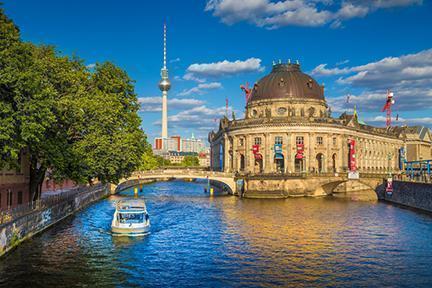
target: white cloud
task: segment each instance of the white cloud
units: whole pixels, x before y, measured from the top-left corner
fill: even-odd
[[[92,69],[96,67],[96,64],[94,63],[92,63],[85,66],[89,69]]]
[[[178,57],[174,59],[172,59],[168,62],[170,63],[174,63],[179,62],[182,60]]]
[[[219,123],[219,119],[225,115],[226,107],[210,108],[204,105],[202,105],[186,110],[182,111],[174,115],[168,117],[168,120],[170,127],[177,128],[187,128],[203,130],[207,133],[216,127]],[[160,121],[153,122],[153,124],[160,126]],[[229,109],[233,109],[230,106]]]
[[[348,95],[337,97],[327,97],[327,101],[333,112],[338,112],[340,113],[352,109],[353,105],[357,105],[357,107],[363,111],[372,112],[380,112],[384,105],[387,97],[387,92],[384,90],[367,90],[355,95],[351,94],[349,97],[349,104],[346,100]],[[394,108],[395,111],[411,111],[430,110],[432,106],[432,88],[419,88],[412,87],[408,88],[402,88],[394,90],[394,97],[395,101]]]
[[[326,69],[327,64],[320,64],[312,70],[311,74],[314,75],[318,75],[329,76],[345,74],[349,72],[349,69],[345,68],[342,69],[338,68]]]
[[[157,96],[155,97],[144,97],[138,98],[138,102],[140,103],[141,107],[140,112],[160,112],[162,109],[162,97]],[[191,109],[189,108],[203,105],[206,101],[196,99],[188,98],[181,99],[175,98],[171,98],[173,99],[168,99],[168,105],[169,109]]]
[[[275,2],[268,0],[209,0],[204,11],[211,12],[215,17],[219,17],[223,23],[230,25],[238,22],[245,21],[260,27],[264,27],[270,29],[291,25],[300,26],[322,26],[330,23],[333,28],[341,27],[341,21],[354,18],[364,17],[369,13],[378,9],[407,6],[417,4],[421,4],[422,0],[350,0],[342,1],[320,0],[288,0]]]
[[[413,126],[417,125],[424,126],[432,127],[432,117],[427,117],[409,118],[405,118],[400,116],[396,118],[396,116],[395,116],[393,117],[392,118],[392,123],[393,125],[402,126],[402,125]],[[373,117],[367,118],[364,120],[369,124],[384,126],[386,122],[386,117],[384,116],[377,116]]]
[[[375,88],[418,86],[424,86],[432,83],[432,49],[428,49],[412,54],[405,55],[398,57],[386,57],[376,62],[372,62],[364,65],[340,69],[336,68],[328,69],[319,69],[320,65],[314,69],[316,75],[330,75],[347,74],[347,76],[339,78],[338,82],[342,84],[349,84],[360,87]],[[328,74],[330,71],[336,74]]]
[[[338,11],[337,10],[336,18],[341,19],[348,19],[352,18],[363,17],[367,15],[369,11],[369,7],[365,6],[358,6],[348,2],[344,2]]]
[[[336,82],[349,89],[357,89],[362,88],[364,92],[351,96],[351,100],[352,104],[358,104],[368,111],[379,111],[386,98],[386,90],[390,89],[394,92],[396,103],[394,108],[402,111],[431,109],[432,105],[432,49],[427,49],[416,53],[404,55],[397,57],[387,57],[375,62],[368,63],[364,65],[341,68],[336,67],[327,69],[326,64],[321,64],[314,68],[311,74],[318,76],[340,76]],[[335,111],[345,110],[348,106],[352,107],[352,105],[347,105],[344,100],[346,96],[341,97],[327,99]]]
[[[337,66],[341,66],[345,64],[347,64],[351,61],[347,59],[336,63],[335,65]]]
[[[179,96],[187,96],[193,94],[204,94],[209,90],[219,89],[222,88],[222,84],[218,82],[211,82],[209,83],[201,83],[197,85],[197,86],[187,90],[181,91],[183,92],[178,93]]]
[[[264,67],[261,66],[261,59],[255,58],[250,58],[244,61],[237,60],[233,62],[226,60],[218,62],[212,63],[197,63],[190,65],[187,69],[187,73],[194,77],[199,76],[210,76],[215,77],[227,75],[233,75],[242,73],[253,72],[259,72],[264,70]]]
[[[193,81],[200,83],[202,83],[206,82],[206,79],[202,78],[196,77],[191,73],[186,73],[183,77],[184,80]]]

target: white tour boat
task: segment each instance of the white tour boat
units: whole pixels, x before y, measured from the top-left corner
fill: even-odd
[[[149,216],[147,212],[145,203],[143,199],[131,199],[127,200],[121,200],[116,203],[116,210],[112,222],[112,231],[114,235],[137,236],[143,235],[149,232],[150,228],[150,221]]]

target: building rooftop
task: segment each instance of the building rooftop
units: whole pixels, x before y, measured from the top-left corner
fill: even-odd
[[[255,101],[271,99],[305,99],[324,100],[324,89],[310,76],[302,72],[299,64],[275,64],[270,74],[266,75],[257,82],[252,91],[250,102]]]

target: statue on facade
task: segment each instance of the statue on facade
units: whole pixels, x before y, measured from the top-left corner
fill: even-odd
[[[313,117],[315,113],[315,108],[313,107],[311,107],[308,109],[309,117]]]
[[[270,108],[266,108],[265,113],[265,117],[267,118],[271,118],[271,112]]]

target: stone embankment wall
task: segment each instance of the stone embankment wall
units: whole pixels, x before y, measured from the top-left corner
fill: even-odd
[[[36,210],[29,213],[18,218],[13,221],[0,225],[0,257],[15,247],[23,241],[44,230],[50,226],[71,215],[86,206],[107,196],[111,195],[110,186],[108,185],[102,185],[83,193],[77,193],[76,197],[71,197],[52,206],[41,210]]]
[[[379,192],[379,199],[405,206],[422,210],[432,212],[432,184],[428,183],[421,183],[393,180],[393,191],[392,195],[387,194],[382,188]]]

